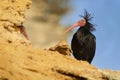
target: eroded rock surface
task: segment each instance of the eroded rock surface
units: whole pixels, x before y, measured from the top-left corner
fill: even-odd
[[[66,41],[63,40],[61,41],[53,47],[49,48],[50,51],[58,51],[60,54],[67,55],[71,56],[72,50],[71,51],[70,47]]]
[[[22,37],[19,36],[21,36],[20,34],[20,30],[18,26],[22,25],[24,21],[25,15],[25,11],[29,8],[30,8],[31,1],[29,0],[1,0],[0,3],[0,37],[4,38],[8,40],[8,42],[22,42],[20,43],[30,44],[30,42]]]

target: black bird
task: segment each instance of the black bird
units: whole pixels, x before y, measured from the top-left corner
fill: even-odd
[[[92,16],[85,10],[84,16],[80,16],[84,19],[79,20],[76,24],[75,24],[69,28],[64,32],[64,34],[73,29],[74,28],[78,27],[78,26],[80,27],[77,31],[73,36],[71,43],[71,47],[73,51],[73,55],[76,59],[86,61],[90,63],[92,62],[90,61],[92,61],[95,54],[96,44],[96,37],[90,32],[95,31],[94,25],[90,23],[90,20],[94,17],[90,17]]]

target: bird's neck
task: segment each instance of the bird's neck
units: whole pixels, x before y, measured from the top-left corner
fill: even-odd
[[[90,33],[90,30],[88,28],[84,27],[80,27],[78,30],[78,32],[85,33],[85,34]]]
[[[76,33],[73,35],[76,36],[77,40],[78,39],[84,40],[83,39],[91,34],[89,30],[83,27],[80,27]]]

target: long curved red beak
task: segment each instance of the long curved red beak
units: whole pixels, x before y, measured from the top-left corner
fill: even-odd
[[[77,23],[73,25],[64,32],[63,34],[65,34],[74,28],[80,25]]]

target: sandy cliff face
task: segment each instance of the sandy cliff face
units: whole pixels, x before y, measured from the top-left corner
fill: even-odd
[[[19,42],[24,43],[25,41],[28,45],[30,42],[25,39],[21,37],[19,37],[20,35],[20,28],[19,30],[18,26],[21,26],[24,21],[25,13],[26,9],[28,9],[30,7],[31,1],[27,0],[1,0],[0,3],[0,35],[1,37],[6,39],[10,41],[11,42]]]
[[[84,61],[79,61],[75,59],[70,56],[72,52],[68,44],[64,41],[63,41],[52,47],[48,49],[46,49],[34,48],[30,43],[30,41],[26,40],[21,34],[18,27],[16,27],[22,24],[24,20],[24,16],[25,12],[29,7],[31,3],[31,1],[27,0],[1,0],[0,5],[0,80],[120,80],[120,72],[118,71],[106,70],[102,70],[95,67]]]

